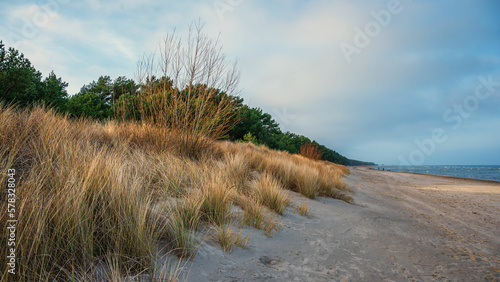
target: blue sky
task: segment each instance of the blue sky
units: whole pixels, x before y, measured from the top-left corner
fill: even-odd
[[[386,164],[500,164],[500,8],[500,1],[474,1],[456,0],[430,1],[391,0],[369,1],[354,0],[338,1],[261,1],[239,0],[178,1],[154,0],[136,1],[64,0],[39,1],[0,1],[0,39],[23,52],[45,76],[52,70],[69,83],[68,92],[73,95],[84,85],[103,75],[134,77],[137,62],[141,55],[153,52],[165,35],[176,28],[178,34],[183,35],[190,23],[199,19],[206,22],[206,31],[215,37],[220,33],[225,53],[231,58],[237,57],[242,70],[241,95],[247,103],[272,114],[283,129],[307,136],[351,158]]]

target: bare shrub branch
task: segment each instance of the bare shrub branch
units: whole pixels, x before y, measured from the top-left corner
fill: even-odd
[[[142,57],[138,64],[136,77],[141,88],[131,107],[116,106],[118,116],[139,116],[142,121],[151,122],[157,125],[164,126],[183,132],[199,134],[216,139],[223,137],[237,121],[235,117],[238,100],[235,96],[238,92],[240,73],[236,60],[232,62],[228,61],[223,53],[219,35],[214,39],[209,37],[203,30],[205,25],[201,22],[195,22],[190,26],[187,38],[184,40],[175,34],[175,30],[166,36],[159,47],[159,57],[154,54]],[[128,111],[136,111],[137,115],[131,115]],[[118,102],[124,104],[124,100]]]

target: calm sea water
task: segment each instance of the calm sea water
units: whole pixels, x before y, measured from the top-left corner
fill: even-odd
[[[444,175],[460,177],[479,179],[492,180],[500,181],[500,166],[446,166],[442,165],[440,166],[389,166],[371,167],[374,169],[408,172],[417,173],[429,174]]]

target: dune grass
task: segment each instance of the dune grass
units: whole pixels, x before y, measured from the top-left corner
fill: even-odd
[[[253,193],[258,203],[265,206],[279,214],[282,216],[290,200],[288,195],[283,192],[284,188],[273,176],[265,173],[258,179],[254,183]]]
[[[245,247],[249,237],[243,236],[231,222],[237,217],[232,212],[232,206],[237,205],[243,210],[242,223],[260,229],[269,237],[280,229],[279,216],[285,213],[289,200],[285,190],[289,189],[301,193],[306,197],[327,196],[352,201],[348,190],[340,178],[349,172],[344,167],[245,143],[222,142],[144,123],[122,122],[111,121],[103,124],[86,120],[70,120],[47,109],[38,107],[31,110],[18,110],[3,105],[0,109],[0,186],[7,187],[7,169],[16,169],[16,216],[18,220],[16,239],[17,270],[16,279],[20,281],[35,281],[100,280],[91,273],[103,273],[105,280],[118,281],[123,277],[147,274],[156,269],[159,246],[163,246],[160,254],[174,253],[181,257],[193,257],[202,241],[199,235],[204,226],[213,226],[218,233],[214,238],[226,252],[237,246]],[[5,266],[7,253],[7,237],[0,236],[1,254],[0,263]],[[6,231],[7,213],[1,212],[0,217],[0,228]],[[163,273],[167,280],[175,280],[177,269]],[[7,196],[1,193],[1,211],[7,211]],[[5,281],[11,278],[4,267],[0,280]]]
[[[348,194],[350,191],[347,186],[343,183],[341,177],[349,174],[349,170],[345,166],[339,165],[324,161],[317,161],[296,154],[292,155],[287,152],[277,151],[271,150],[263,146],[256,146],[249,143],[244,144],[225,142],[217,144],[220,150],[227,152],[243,152],[245,155],[251,169],[262,173],[265,172],[273,176],[284,187],[302,194],[307,197],[314,199],[318,196],[323,196],[341,199],[348,202],[352,202],[352,198]]]
[[[260,204],[254,197],[251,197],[239,195],[233,204],[240,206],[244,212],[241,220],[244,226],[245,225],[253,226],[254,228],[262,230],[264,235],[268,237],[272,237],[274,233],[280,230],[280,224],[273,215],[268,212],[265,207]]]
[[[230,253],[238,246],[244,249],[246,249],[249,239],[249,235],[242,236],[242,229],[237,230],[232,226],[228,224],[226,224],[219,226],[214,226],[213,229],[215,233],[215,239],[220,245],[224,251]]]
[[[313,144],[314,143],[307,142],[309,143],[305,143],[300,147],[299,154],[307,158],[314,160],[320,160],[322,156],[322,152],[318,149],[318,146]]]
[[[298,206],[294,209],[299,212],[298,213],[302,216],[312,217],[311,211],[306,203],[304,203],[300,206]]]

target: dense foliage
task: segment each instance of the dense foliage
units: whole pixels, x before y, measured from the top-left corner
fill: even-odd
[[[6,49],[2,41],[0,41],[0,99],[9,103],[15,103],[23,107],[30,106],[35,103],[44,103],[60,110],[64,110],[66,100],[68,95],[66,91],[67,83],[56,77],[55,73],[51,72],[48,77],[43,80],[40,72],[36,70],[29,60],[17,50],[10,48]]]
[[[321,154],[322,159],[336,163],[350,165],[370,164],[348,159],[337,152],[304,136],[288,132],[282,132],[278,124],[270,114],[264,112],[259,108],[253,108],[243,104],[243,99],[229,95],[217,89],[207,89],[206,85],[197,84],[191,88],[178,89],[173,86],[170,77],[154,78],[142,84],[137,84],[134,80],[121,76],[113,80],[108,76],[102,76],[81,88],[80,92],[72,96],[68,96],[65,88],[69,85],[52,72],[43,80],[42,75],[23,54],[12,48],[6,49],[4,44],[0,40],[0,100],[6,103],[14,103],[21,107],[26,107],[40,103],[50,106],[60,112],[64,112],[73,117],[87,117],[102,120],[113,118],[139,120],[149,113],[151,117],[157,117],[160,111],[164,116],[166,112],[154,107],[168,104],[172,97],[188,97],[187,101],[181,100],[183,107],[173,108],[176,112],[183,109],[194,109],[199,98],[197,93],[211,93],[209,100],[204,101],[204,110],[208,112],[205,107],[213,107],[217,110],[217,104],[230,102],[234,115],[230,115],[232,128],[225,134],[224,138],[234,141],[246,141],[265,145],[270,148],[298,154],[303,144],[313,144]],[[151,96],[151,88],[164,88],[163,91],[157,91]],[[162,121],[174,123],[173,119]],[[200,125],[207,124],[200,121]]]
[[[341,164],[349,164],[349,159],[330,149],[323,145],[318,144],[316,141],[312,141],[307,137],[289,132],[282,132],[278,123],[274,120],[270,114],[264,112],[258,108],[253,108],[243,105],[240,109],[239,114],[240,120],[229,133],[229,138],[234,141],[242,140],[245,141],[251,141],[257,144],[263,144],[272,149],[287,151],[291,153],[299,153],[301,147],[305,144],[311,143],[317,146],[322,155],[322,159]]]

